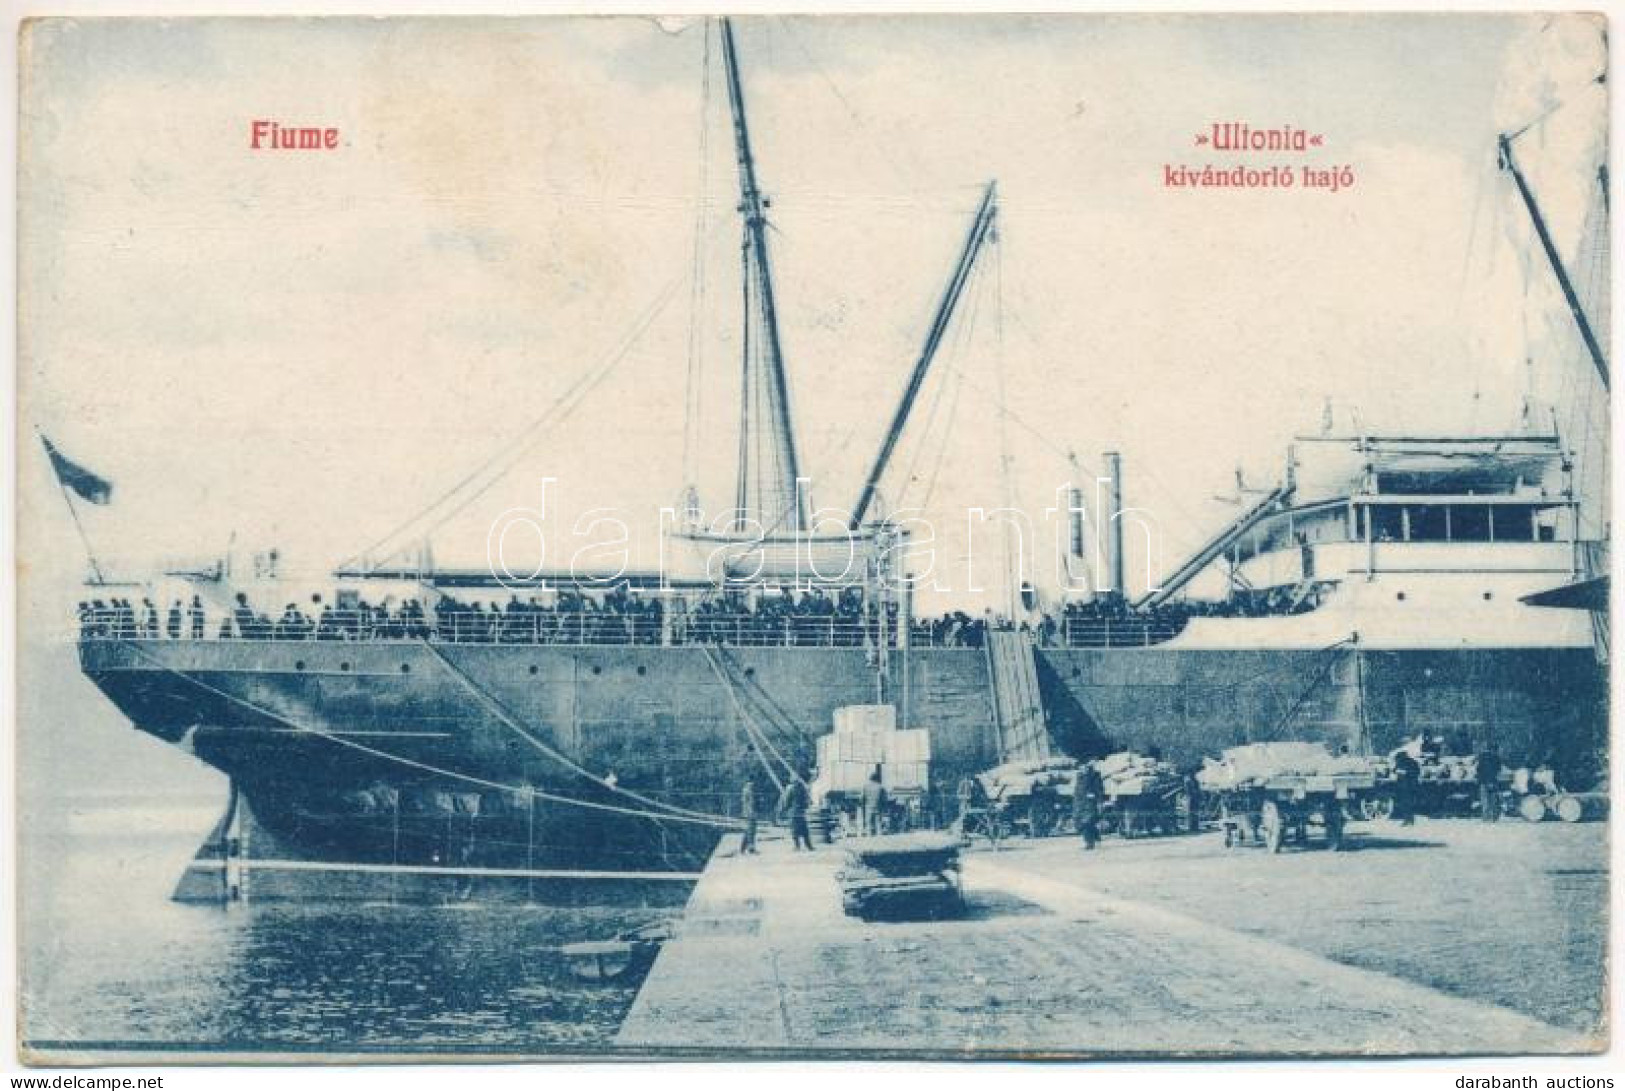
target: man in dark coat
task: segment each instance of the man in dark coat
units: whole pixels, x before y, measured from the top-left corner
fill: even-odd
[[[1393,817],[1405,826],[1414,826],[1420,775],[1420,767],[1417,761],[1407,750],[1401,749],[1394,756],[1392,762],[1394,777],[1394,798]]]
[[[1089,762],[1080,769],[1074,786],[1073,811],[1076,828],[1083,840],[1086,851],[1096,849],[1100,839],[1099,827],[1100,811],[1104,796],[1104,786],[1100,774],[1093,764]]]
[[[791,780],[784,788],[779,802],[778,813],[781,818],[789,816],[793,847],[797,852],[803,848],[812,851],[814,847],[810,837],[807,813],[810,802],[808,790],[805,782],[799,778]]]
[[[1501,795],[1500,776],[1502,765],[1500,757],[1491,744],[1486,744],[1477,756],[1477,779],[1479,787],[1481,818],[1487,822],[1497,822],[1501,814]]]
[[[747,777],[743,785],[741,795],[741,817],[746,823],[740,850],[741,854],[757,854],[758,850],[756,845],[758,822],[756,808],[755,791],[753,781]]]

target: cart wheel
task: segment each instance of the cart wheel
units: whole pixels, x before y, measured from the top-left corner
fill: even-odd
[[[1393,815],[1394,801],[1392,797],[1386,796],[1368,796],[1362,798],[1360,802],[1360,816],[1367,820],[1387,819]]]
[[[1267,849],[1273,854],[1281,851],[1286,832],[1284,817],[1276,800],[1265,800],[1262,806],[1260,819]]]

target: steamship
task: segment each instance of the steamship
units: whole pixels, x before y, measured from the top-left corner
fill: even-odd
[[[1582,540],[1570,453],[1551,429],[1473,437],[1320,432],[1293,441],[1277,481],[1143,597],[1123,594],[1121,529],[1106,542],[1102,590],[1043,624],[938,625],[916,615],[908,586],[884,562],[898,528],[883,510],[880,489],[967,284],[996,236],[997,190],[987,186],[845,534],[815,533],[808,514],[779,338],[766,200],[759,188],[733,27],[717,23],[737,162],[745,280],[745,429],[738,469],[738,509],[755,515],[749,526],[673,529],[674,552],[728,546],[725,574],[621,573],[612,587],[568,573],[540,573],[522,595],[543,607],[510,615],[511,590],[489,572],[362,556],[336,571],[327,600],[338,619],[329,631],[211,625],[200,637],[93,624],[79,639],[81,670],[139,730],[186,750],[230,778],[230,804],[176,891],[182,899],[378,896],[408,888],[462,898],[504,892],[569,899],[682,897],[719,837],[735,826],[740,784],[754,777],[764,800],[786,779],[809,772],[816,739],[842,705],[893,703],[903,724],[930,729],[932,783],[940,799],[964,776],[1008,760],[1153,747],[1180,764],[1248,740],[1317,739],[1377,754],[1423,731],[1475,747],[1491,741],[1511,763],[1550,761],[1572,783],[1598,776],[1606,741],[1606,613],[1562,606],[1601,573],[1601,546]],[[387,625],[342,618],[387,593],[422,599],[422,615]],[[190,587],[230,612],[239,587],[218,573],[193,573]],[[844,607],[809,617],[775,608],[810,590]],[[855,542],[860,561],[832,580],[813,559]],[[1209,603],[1190,596],[1192,584],[1219,573],[1227,590]],[[606,594],[636,598],[636,615],[602,608]],[[458,605],[484,599],[498,608],[470,613]]]

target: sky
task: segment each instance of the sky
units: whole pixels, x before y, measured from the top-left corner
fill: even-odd
[[[694,480],[709,511],[731,503],[738,408],[739,298],[735,176],[715,39],[702,21],[603,19],[62,20],[32,23],[23,44],[20,183],[20,594],[36,625],[71,601],[84,556],[32,430],[116,483],[114,504],[81,512],[92,544],[118,570],[276,545],[290,568],[316,574],[391,532],[507,444],[522,450],[510,473],[430,536],[441,563],[484,564],[489,527],[508,508],[546,505],[556,561],[581,544],[566,528],[600,506],[620,510],[649,556],[659,508]],[[801,453],[817,504],[852,505],[987,180],[1000,188],[998,244],[982,259],[882,493],[891,507],[918,506],[940,527],[939,571],[956,572],[975,547],[965,510],[1016,505],[1040,520],[1060,484],[1096,475],[1102,450],[1123,452],[1127,496],[1157,528],[1155,556],[1130,555],[1130,587],[1167,568],[1230,518],[1238,466],[1250,487],[1274,482],[1293,435],[1317,432],[1328,399],[1339,427],[1412,434],[1513,430],[1528,394],[1556,407],[1560,424],[1598,465],[1608,430],[1602,398],[1495,151],[1495,135],[1543,117],[1516,145],[1565,255],[1576,252],[1606,129],[1602,23],[1580,15],[754,17],[736,25],[760,180],[769,197],[781,324]],[[1163,167],[1240,161],[1196,145],[1194,136],[1225,120],[1322,133],[1312,152],[1255,160],[1350,168],[1355,184],[1342,192],[1169,190]],[[253,119],[340,128],[334,152],[255,152],[247,139]],[[586,376],[607,369],[588,394],[533,434],[526,429]]]

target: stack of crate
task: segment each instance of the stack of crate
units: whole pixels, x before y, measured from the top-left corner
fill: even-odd
[[[898,729],[896,707],[891,705],[854,705],[837,708],[834,714],[834,732],[817,739],[818,775],[816,786],[823,793],[859,793],[878,765],[881,771],[883,786],[893,795],[921,792],[928,785],[930,756],[929,732],[924,729]]]

